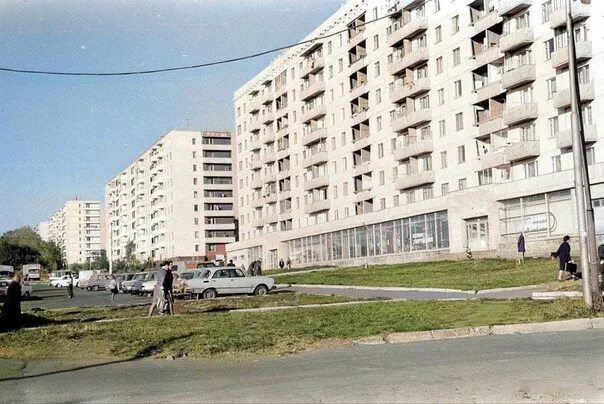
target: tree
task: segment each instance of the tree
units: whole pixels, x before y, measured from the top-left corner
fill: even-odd
[[[29,227],[22,227],[17,229],[6,232],[0,237],[0,264],[11,265],[18,268],[25,264],[38,263],[50,270],[55,270],[62,267],[63,263],[60,249],[55,243],[43,241],[35,231]]]

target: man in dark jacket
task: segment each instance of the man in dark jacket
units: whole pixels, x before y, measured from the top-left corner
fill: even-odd
[[[517,254],[518,252],[517,259],[517,264],[524,263],[524,256],[526,251],[525,244],[525,239],[523,233],[521,232],[518,238],[517,243]]]
[[[4,300],[4,304],[0,316],[0,328],[8,330],[18,329],[21,325],[21,274],[15,274],[8,286]]]
[[[170,314],[173,314],[172,299],[173,277],[171,270],[172,262],[170,261],[163,261],[161,264],[161,268],[158,270],[155,278],[156,282],[153,295],[153,301],[148,314],[149,318],[153,313],[154,310],[157,306],[160,315],[163,315],[167,307]]]
[[[558,257],[559,263],[558,281],[563,281],[563,274],[566,270],[566,266],[568,262],[572,260],[570,253],[571,248],[569,243],[570,237],[567,235],[563,237],[563,241],[556,252],[553,254],[554,258]]]

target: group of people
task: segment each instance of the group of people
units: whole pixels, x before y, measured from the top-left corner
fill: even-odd
[[[279,261],[279,267],[280,269],[284,269],[286,265],[288,270],[291,270],[291,264],[292,264],[290,259],[289,256],[285,262],[282,257]]]
[[[570,236],[567,235],[563,237],[562,242],[556,251],[551,253],[552,260],[558,258],[558,280],[562,281],[570,279],[574,279],[580,275],[577,272],[577,267],[571,256]],[[524,263],[524,261],[526,250],[526,244],[523,232],[521,232],[517,241],[517,263]]]
[[[155,309],[157,309],[160,315],[168,314],[172,315],[174,314],[173,305],[174,307],[173,285],[174,277],[172,273],[172,261],[167,260],[162,262],[155,278],[156,282],[153,293],[153,298],[151,306],[149,310],[148,316],[151,317]]]

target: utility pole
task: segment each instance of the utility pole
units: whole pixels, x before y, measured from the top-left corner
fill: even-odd
[[[573,150],[575,193],[577,204],[579,238],[581,262],[583,297],[588,308],[597,311],[603,310],[604,306],[598,281],[599,259],[597,252],[594,218],[588,171],[586,162],[585,145],[580,105],[580,98],[576,59],[574,28],[572,16],[572,0],[566,0],[567,11],[567,30],[570,90],[571,100],[571,130],[573,141]],[[581,3],[589,4],[591,0],[581,0]]]

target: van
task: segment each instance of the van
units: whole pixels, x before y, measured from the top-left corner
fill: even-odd
[[[13,266],[7,265],[0,265],[0,278],[11,278],[14,274],[14,270]]]
[[[40,264],[26,264],[22,266],[22,274],[24,278],[25,281],[36,280],[40,280],[41,269],[42,269]]]

